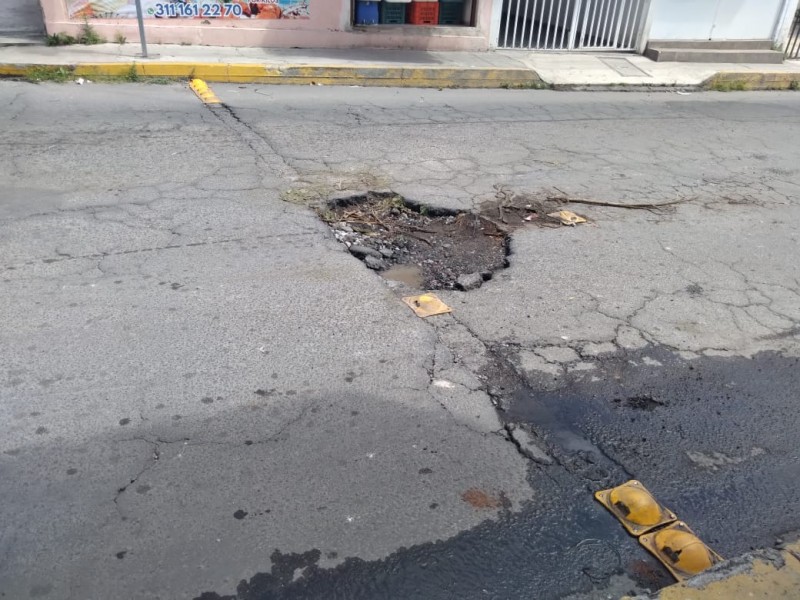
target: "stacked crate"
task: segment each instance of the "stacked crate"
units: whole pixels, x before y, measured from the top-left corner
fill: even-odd
[[[365,1],[359,0],[356,4],[354,22],[357,25],[373,25],[379,23],[379,6],[380,2],[371,0]]]
[[[380,18],[380,24],[406,24],[406,19],[407,5],[412,1],[410,0],[383,0],[381,3]]]
[[[440,0],[438,24],[443,25],[459,25],[463,24],[464,12],[464,0]]]
[[[420,25],[437,25],[439,22],[439,4],[438,0],[413,0],[408,4],[407,21],[409,24]]]
[[[356,25],[371,25],[379,23],[390,25],[410,24],[415,25],[460,25],[464,23],[464,4],[466,0],[389,0],[377,1],[357,0],[354,21]]]

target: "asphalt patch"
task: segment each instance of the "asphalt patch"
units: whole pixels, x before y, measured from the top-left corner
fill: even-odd
[[[638,351],[623,352],[594,361],[593,371],[566,371],[552,390],[552,377],[527,374],[525,387],[510,389],[499,401],[505,421],[526,424],[569,472],[582,478],[590,487],[619,485],[627,478],[641,480],[654,495],[697,531],[703,540],[725,557],[734,557],[755,548],[769,547],[786,532],[800,530],[800,467],[795,454],[800,442],[800,416],[796,409],[796,390],[800,388],[800,358],[772,352],[761,353],[751,357],[701,357],[687,361],[667,348],[652,346]],[[589,465],[600,466],[608,475],[593,482]]]

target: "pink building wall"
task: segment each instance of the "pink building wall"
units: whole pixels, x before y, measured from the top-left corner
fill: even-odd
[[[469,51],[488,49],[492,0],[476,0],[475,27],[375,26],[351,27],[351,0],[310,0],[310,18],[270,20],[254,19],[214,19],[204,24],[201,19],[145,19],[148,43],[249,47],[354,48],[388,48],[418,50],[454,50]],[[66,0],[41,0],[47,33],[65,32],[75,34],[83,23],[81,19],[69,19]],[[137,19],[94,19],[90,22],[100,35],[110,40],[119,32],[130,40],[138,39]]]

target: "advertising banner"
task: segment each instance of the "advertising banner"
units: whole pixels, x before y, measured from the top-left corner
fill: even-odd
[[[170,19],[181,18],[210,20],[215,19],[308,19],[310,15],[309,8],[309,0],[141,0],[144,18]],[[136,18],[135,0],[66,0],[70,19],[105,19]]]

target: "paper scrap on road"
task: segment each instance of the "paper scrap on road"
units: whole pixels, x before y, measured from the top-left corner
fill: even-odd
[[[438,379],[433,381],[433,386],[448,389],[452,389],[456,387],[456,385],[452,382],[445,380]]]
[[[403,302],[407,304],[419,317],[423,318],[436,315],[453,312],[451,308],[442,302],[439,298],[432,294],[421,294],[423,295],[404,297]]]

